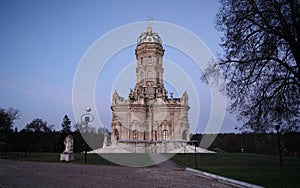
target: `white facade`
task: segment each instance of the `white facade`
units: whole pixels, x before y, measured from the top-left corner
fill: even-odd
[[[168,97],[168,91],[165,89],[163,81],[163,61],[164,51],[161,40],[158,34],[153,32],[149,25],[146,32],[144,32],[138,37],[137,44],[135,51],[137,65],[136,70],[136,84],[134,89],[130,89],[128,98],[126,99],[118,95],[117,91],[113,94],[111,107],[113,116],[112,121],[112,134],[111,139],[112,143],[122,142],[127,144],[140,143],[157,143],[161,141],[165,142],[170,141],[174,142],[177,141],[189,141],[189,127],[188,112],[190,108],[188,104],[188,95],[186,91],[181,98],[173,98],[172,92]]]

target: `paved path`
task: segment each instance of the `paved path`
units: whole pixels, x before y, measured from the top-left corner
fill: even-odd
[[[169,160],[170,156],[166,156],[163,154],[155,154],[149,153],[149,157],[154,161],[157,167],[162,168],[174,168],[178,167],[173,161]],[[160,162],[163,161],[165,162]]]
[[[30,162],[6,160],[0,160],[0,187],[79,187],[173,187],[171,188],[180,187],[230,187],[230,186],[216,181],[203,178],[190,174],[182,168],[175,167],[168,163],[165,165],[143,168],[125,167],[115,166],[86,165],[70,163],[56,163],[34,162]]]

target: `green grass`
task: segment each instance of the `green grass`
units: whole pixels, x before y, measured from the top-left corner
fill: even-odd
[[[253,154],[237,153],[219,153],[217,154],[197,154],[197,161],[199,170],[208,172],[216,174],[234,179],[243,181],[267,187],[299,187],[300,185],[299,181],[300,177],[300,159],[296,158],[283,158],[283,162],[284,166],[280,168],[278,156],[270,156]],[[195,168],[195,154],[176,154],[172,159],[173,161],[182,166],[190,167]]]

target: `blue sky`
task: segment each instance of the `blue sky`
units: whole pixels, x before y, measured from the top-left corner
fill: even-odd
[[[106,1],[75,1],[62,0],[52,1],[48,0],[20,1],[0,1],[0,88],[0,108],[12,107],[20,110],[21,118],[16,122],[16,126],[21,129],[35,118],[41,118],[50,124],[54,124],[59,130],[65,113],[71,118],[73,126],[75,122],[72,109],[72,91],[73,81],[77,67],[82,57],[92,43],[105,34],[118,27],[131,23],[144,21],[151,15],[155,21],[167,22],[178,25],[187,29],[199,37],[215,55],[222,51],[218,44],[221,34],[214,29],[214,19],[219,6],[218,2],[213,0],[207,1],[192,0],[182,1],[118,1],[114,0]],[[96,99],[99,103],[97,111],[104,120],[105,126],[109,127],[111,115],[110,106],[110,99],[108,95],[101,97],[101,90],[98,86],[95,92],[100,93]],[[235,132],[234,127],[238,125],[233,116],[227,113],[220,132]],[[115,61],[126,59],[122,66],[134,61],[134,46],[123,51],[115,57]],[[203,109],[200,118],[199,133],[203,130],[200,126],[205,126],[210,111]],[[173,54],[179,53],[174,49],[166,47],[166,58],[175,62],[182,59],[174,58]],[[202,94],[200,100],[206,101],[209,94]],[[205,84],[200,84],[198,90],[207,90]],[[120,65],[112,63],[111,71],[120,69],[113,67]],[[136,37],[143,31],[137,31]]]

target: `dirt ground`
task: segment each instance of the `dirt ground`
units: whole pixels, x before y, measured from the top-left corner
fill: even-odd
[[[114,166],[86,165],[81,164],[65,163],[25,162],[26,161],[0,160],[0,187],[79,187],[173,187],[171,188],[180,187],[231,187],[231,186],[212,180],[203,178],[186,172],[184,168],[180,168],[169,164],[168,163],[153,167],[141,168]]]

